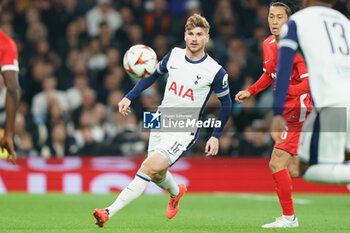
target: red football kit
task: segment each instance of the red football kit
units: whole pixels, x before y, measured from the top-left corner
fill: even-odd
[[[18,58],[17,55],[17,48],[16,44],[13,39],[8,36],[1,30],[0,31],[0,58],[1,72],[7,71],[10,70],[19,72]]]
[[[286,122],[286,130],[282,135],[284,142],[279,144],[275,143],[274,147],[284,150],[296,156],[301,129],[304,121],[312,109],[312,101],[309,89],[308,78],[308,73],[304,59],[298,54],[297,54],[293,61],[292,74],[290,78],[290,84],[286,100],[285,109],[283,113],[283,116]],[[252,96],[267,88],[272,82],[274,86],[274,80],[276,77],[278,58],[278,47],[272,34],[264,41],[263,48],[263,66],[264,72],[257,82],[247,89]]]

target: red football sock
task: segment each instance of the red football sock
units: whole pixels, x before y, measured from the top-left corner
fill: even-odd
[[[292,197],[292,180],[289,174],[288,169],[285,169],[272,174],[276,187],[276,189],[281,206],[283,210],[283,215],[294,215],[294,209]]]

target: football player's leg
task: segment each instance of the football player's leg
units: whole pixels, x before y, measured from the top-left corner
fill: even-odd
[[[299,170],[300,162],[299,157],[295,155],[293,155],[290,160],[288,166],[288,170],[291,177],[292,178],[298,178],[300,174]]]
[[[266,228],[299,227],[298,220],[294,214],[294,209],[292,197],[292,180],[289,173],[287,167],[291,158],[291,154],[281,149],[275,147],[272,153],[270,164],[270,168],[275,184],[276,191],[283,211],[283,215],[275,220],[275,221],[271,223],[265,224],[261,227]]]
[[[168,191],[170,193],[171,197],[176,197],[179,193],[179,187],[177,183],[175,181],[172,175],[169,171],[167,171],[164,178],[160,181],[159,182],[155,182],[157,186],[158,186],[163,189]]]
[[[275,184],[276,192],[277,192],[280,203],[283,210],[283,215],[290,216],[294,216],[294,210],[292,196],[292,180],[287,167],[292,156],[291,154],[283,150],[274,147],[271,158],[270,163],[270,168]]]
[[[345,149],[350,147],[350,127],[349,125],[350,119],[344,120],[347,116],[349,119],[349,114],[339,114],[341,113],[334,114],[334,109],[328,108],[329,109],[324,109],[319,112],[312,123],[313,128],[306,138],[305,136],[306,142],[303,147],[299,147],[298,153],[302,162],[301,165],[301,170],[303,178],[311,182],[324,183],[341,184],[350,183],[350,164],[344,163],[344,157]]]
[[[124,189],[122,191],[113,203],[109,206],[103,209],[95,209],[93,214],[96,220],[96,225],[103,227],[107,220],[123,208],[142,194],[146,187],[149,182],[150,182],[151,178],[147,175],[139,171],[136,175],[133,181]]]
[[[155,154],[147,158],[142,164],[134,179],[120,194],[113,204],[106,208],[109,212],[109,216],[112,216],[131,202],[140,196],[144,191],[148,183],[152,180],[159,179],[163,177],[168,167],[168,163],[166,159],[161,155],[159,153],[155,153]]]
[[[322,132],[313,140],[310,145],[311,149],[310,150],[309,161],[303,161],[301,169],[303,170],[302,177],[306,180],[312,182],[320,183],[339,184],[350,184],[350,163],[344,163],[344,154],[346,141],[343,133]],[[303,158],[308,156],[302,156]]]

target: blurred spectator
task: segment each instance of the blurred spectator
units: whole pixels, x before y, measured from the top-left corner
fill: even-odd
[[[56,6],[56,10],[54,15],[55,19],[53,24],[54,30],[49,31],[53,34],[52,36],[58,37],[62,37],[62,35],[64,35],[68,24],[69,26],[70,22],[74,21],[79,14],[80,14],[78,10],[77,5],[78,0],[60,0],[62,1],[58,1],[58,6]]]
[[[152,43],[152,47],[156,53],[158,58],[158,60],[160,60],[168,53],[169,49],[169,43],[167,37],[163,35],[155,35]]]
[[[119,101],[123,98],[125,94],[123,91],[119,90],[114,90],[109,94],[107,102],[106,115],[107,124],[109,125],[107,128],[107,133],[110,135],[114,136],[116,134],[114,133],[109,133],[109,129],[110,130],[113,132],[115,131],[114,128],[115,125],[117,125],[115,120],[114,113],[117,113],[118,111],[118,105]]]
[[[62,157],[66,155],[70,155],[75,154],[77,150],[77,146],[75,144],[74,138],[70,137],[68,137],[66,127],[66,125],[64,121],[59,121],[61,122],[56,122],[56,123],[53,127],[51,133],[51,139],[46,145],[42,147],[40,155],[44,157],[44,158],[53,157]]]
[[[86,61],[87,58],[79,50],[73,49],[74,50],[70,50],[68,54],[65,62],[59,71],[59,75],[58,84],[59,88],[65,90],[73,86],[73,80],[75,76],[82,75],[89,77],[88,75],[88,71]]]
[[[73,132],[74,126],[72,122],[68,113],[64,111],[63,110],[57,101],[52,101],[48,107],[48,109],[49,109],[47,118],[45,124],[48,130],[48,132],[51,132],[54,126],[59,123],[61,122],[65,122],[67,130],[69,130],[68,133],[72,134]]]
[[[227,133],[225,133],[221,135],[219,143],[219,155],[226,156],[237,156],[239,155],[238,148],[239,143],[237,139],[233,138],[231,134]]]
[[[214,24],[213,26],[214,36],[215,52],[217,58],[220,63],[222,62],[224,57],[225,57],[229,39],[233,37],[236,33],[236,25],[235,18],[230,1],[228,0],[220,0],[217,5],[214,14]]]
[[[136,156],[144,152],[146,147],[146,143],[140,135],[139,129],[136,116],[132,112],[126,117],[122,117],[118,119],[122,122],[118,122],[120,129],[118,133],[114,136],[112,140],[107,143],[106,147],[106,151],[108,151],[108,154],[113,155]]]
[[[114,46],[115,42],[114,44],[113,37],[113,33],[109,27],[109,26],[106,22],[102,22],[100,25],[99,29],[99,33],[98,38],[100,42],[100,45],[101,51],[106,52],[109,48]]]
[[[143,30],[141,26],[136,24],[135,24],[128,26],[126,33],[127,38],[126,39],[126,43],[122,45],[121,52],[122,54],[126,54],[124,53],[133,45],[139,44],[143,44],[144,43],[143,34]]]
[[[107,74],[104,78],[103,82],[103,86],[98,89],[98,101],[103,103],[106,104],[108,96],[112,90],[121,90],[125,92],[129,91],[133,86],[133,85],[130,79],[125,76],[125,72],[121,66],[117,66],[112,69],[111,73]]]
[[[78,148],[82,148],[86,143],[86,138],[85,138],[83,130],[87,127],[90,132],[93,139],[95,142],[100,143],[105,140],[106,136],[106,132],[105,132],[104,128],[99,125],[98,124],[97,120],[94,115],[93,109],[90,110],[85,110],[81,113],[78,126],[76,126],[76,130],[74,132],[74,137],[76,141]]]
[[[99,27],[102,22],[106,22],[109,26],[112,31],[114,32],[122,25],[122,21],[120,15],[113,7],[110,0],[97,0],[97,5],[87,12],[86,17],[89,36],[93,37],[98,35],[99,31]]]
[[[42,39],[47,39],[47,30],[44,24],[40,22],[34,22],[28,26],[26,34],[26,40],[33,45],[34,45],[39,41]]]
[[[121,26],[115,33],[114,37],[115,41],[116,42],[115,47],[123,53],[125,52],[125,44],[129,45],[129,40],[128,42],[127,34],[128,28],[132,25],[137,24],[135,15],[132,8],[127,6],[124,6],[119,9],[123,24]],[[143,17],[143,12],[142,14],[138,17]]]
[[[82,140],[84,141],[84,145],[77,150],[76,154],[85,156],[88,155],[94,156],[102,154],[105,150],[105,147],[98,143],[94,137],[92,128],[89,126],[81,126],[79,130],[81,132]]]
[[[73,111],[72,116],[74,118],[72,118],[75,125],[77,128],[79,125],[79,121],[81,117],[81,113],[84,111],[91,111],[95,105],[96,103],[96,94],[93,89],[89,88],[86,88],[82,90],[82,101],[80,106]]]
[[[69,108],[69,109],[73,111],[74,110],[80,106],[82,102],[82,93],[84,89],[88,88],[89,84],[89,82],[88,77],[87,77],[84,75],[78,75],[74,77],[73,83],[73,87],[69,88],[66,92],[66,97],[68,102]]]
[[[226,63],[225,68],[226,72],[227,70],[228,75],[228,79],[231,97],[231,98],[235,96],[240,90],[243,83],[243,78],[241,74],[241,70],[237,61],[233,60],[230,60]]]
[[[39,156],[39,152],[35,149],[33,142],[32,135],[26,132],[20,135],[19,135],[17,139],[18,141],[16,145],[16,153],[17,157],[30,157]]]
[[[174,16],[178,19],[182,19],[185,16],[186,12],[194,8],[198,8],[200,6],[200,2],[197,0],[169,0],[169,8],[173,16]]]
[[[93,70],[97,70],[99,71],[105,69],[107,65],[107,59],[106,55],[102,52],[101,48],[101,44],[98,38],[94,38],[90,41],[89,45],[90,53],[90,57],[88,60],[88,69]]]
[[[239,109],[240,111],[234,115],[234,119],[236,126],[237,133],[238,132],[243,132],[244,129],[248,126],[252,124],[254,120],[258,119],[262,119],[262,118],[259,113],[258,114],[255,110],[255,105],[256,101],[255,98],[248,98],[243,104],[243,105],[242,109]]]
[[[145,13],[144,19],[143,23],[146,40],[150,42],[152,37],[159,34],[166,35],[168,36],[170,40],[173,39],[171,33],[174,32],[174,20],[171,14],[168,10],[167,5],[167,1],[165,0],[152,0],[151,10]]]
[[[35,123],[39,124],[44,122],[47,116],[48,111],[48,107],[53,103],[51,102],[57,102],[59,105],[63,110],[63,111],[67,111],[68,109],[68,101],[67,101],[65,93],[56,89],[57,85],[57,81],[55,77],[51,76],[47,76],[43,81],[42,86],[42,92],[39,93],[34,96],[31,110],[32,114],[33,114]]]
[[[81,41],[79,38],[79,26],[77,22],[75,21],[71,21],[67,26],[65,32],[65,37],[58,41],[57,40],[58,51],[61,57],[65,59],[67,58],[68,53],[74,49],[80,49],[82,45],[81,46]]]
[[[36,94],[42,91],[42,83],[46,76],[47,77],[53,75],[53,69],[54,71],[53,65],[44,60],[40,59],[36,59],[38,60],[33,61],[31,65],[30,66],[30,70],[31,72],[26,79],[22,79],[21,81],[23,81],[25,87],[23,91],[24,91],[24,96],[25,100],[29,103],[31,103],[34,96]]]
[[[102,84],[105,77],[108,73],[112,73],[115,68],[121,65],[122,61],[121,60],[121,56],[120,51],[114,48],[110,48],[106,51],[107,63],[105,69],[101,70],[98,75],[98,86],[100,86]],[[123,73],[124,75],[124,70]]]
[[[40,39],[35,45],[35,50],[30,61],[28,62],[32,63],[31,61],[40,59],[44,60],[53,65],[54,70],[52,71],[55,72],[61,65],[61,60],[59,56],[53,51],[51,50],[49,42],[45,39]]]
[[[101,127],[101,128],[105,128],[106,116],[106,108],[104,104],[98,103],[94,106],[94,107],[92,111],[93,116],[92,116],[94,119],[95,125]]]
[[[240,139],[238,151],[239,149],[239,155],[244,156],[261,156],[266,157],[270,156],[270,155],[272,151],[272,143],[269,136],[268,132],[267,132],[260,128],[256,128],[252,126],[245,126],[243,134],[239,134],[243,136],[244,137]]]

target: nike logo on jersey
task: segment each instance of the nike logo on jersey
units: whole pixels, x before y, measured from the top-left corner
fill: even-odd
[[[170,66],[170,69],[177,69],[177,67]]]
[[[269,62],[271,60],[267,60],[263,62],[265,63],[265,64]]]

